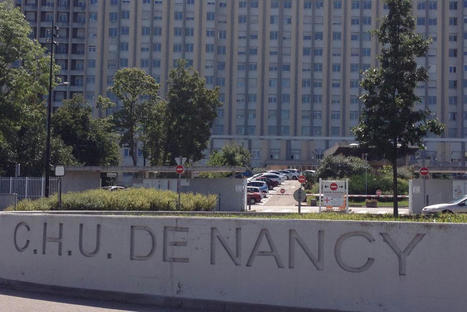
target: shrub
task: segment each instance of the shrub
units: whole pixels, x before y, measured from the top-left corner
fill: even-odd
[[[77,193],[67,193],[62,196],[62,210],[98,210],[109,211],[113,210],[126,211],[177,211],[178,194],[174,192],[153,189],[137,188],[131,188],[125,190],[117,191],[97,190],[93,190]],[[181,193],[181,201],[180,210],[185,211],[211,211],[216,207],[217,199],[217,195],[205,195],[189,193]],[[42,198],[34,201],[28,200],[20,201],[17,205],[16,210],[44,210],[58,210],[58,200],[56,195],[49,198]],[[13,206],[6,209],[13,210]]]
[[[317,171],[316,176],[323,179],[348,177],[354,175],[362,174],[365,172],[365,168],[369,167],[367,162],[357,157],[347,157],[340,155],[336,156],[328,156],[323,159]]]

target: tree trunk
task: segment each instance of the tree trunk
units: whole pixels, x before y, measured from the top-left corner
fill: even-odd
[[[393,212],[394,218],[398,218],[398,194],[397,175],[397,160],[398,156],[397,145],[397,140],[394,140],[392,163],[393,175]]]

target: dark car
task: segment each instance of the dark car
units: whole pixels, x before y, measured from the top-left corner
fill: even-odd
[[[259,178],[255,178],[255,180],[262,181],[266,182],[268,186],[269,190],[271,190],[275,187],[278,186],[279,183],[276,181],[274,181],[268,178],[264,177],[257,177]]]

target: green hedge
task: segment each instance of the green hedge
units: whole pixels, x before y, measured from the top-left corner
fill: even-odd
[[[67,193],[62,196],[62,210],[95,210],[140,211],[177,211],[178,194],[175,192],[141,188],[130,188],[123,190],[116,191],[100,190],[93,190],[77,193]],[[210,211],[215,209],[217,202],[217,195],[205,195],[189,193],[181,193],[181,211]],[[58,199],[56,195],[49,198],[43,198],[36,200],[26,200],[20,201],[17,205],[16,210],[24,211],[37,210],[58,210]],[[13,210],[15,207],[10,207],[6,210]]]

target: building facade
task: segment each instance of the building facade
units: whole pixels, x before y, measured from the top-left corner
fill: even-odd
[[[296,165],[314,164],[321,158],[324,150],[339,142],[354,142],[351,130],[358,122],[361,107],[358,98],[362,91],[359,86],[362,71],[377,64],[376,58],[379,47],[369,31],[377,27],[380,20],[388,11],[382,0],[88,0],[17,0],[34,29],[34,36],[43,43],[53,15],[61,33],[57,50],[57,61],[62,67],[62,78],[72,84],[67,87],[58,87],[53,94],[56,105],[75,92],[82,92],[90,103],[94,103],[98,95],[106,94],[115,72],[121,67],[141,67],[161,83],[161,96],[166,95],[168,74],[178,59],[183,58],[206,78],[207,87],[219,86],[223,104],[213,127],[210,150],[218,149],[230,141],[239,142],[250,149],[254,166],[273,164]],[[428,107],[446,126],[446,134],[440,138],[431,137],[426,139],[427,150],[416,156],[416,161],[435,166],[463,166],[466,157],[467,113],[467,49],[467,1],[413,0],[413,12],[416,18],[417,31],[434,39],[427,56],[417,61],[427,67],[430,75],[429,81],[418,86],[416,91],[422,100],[419,107]]]

